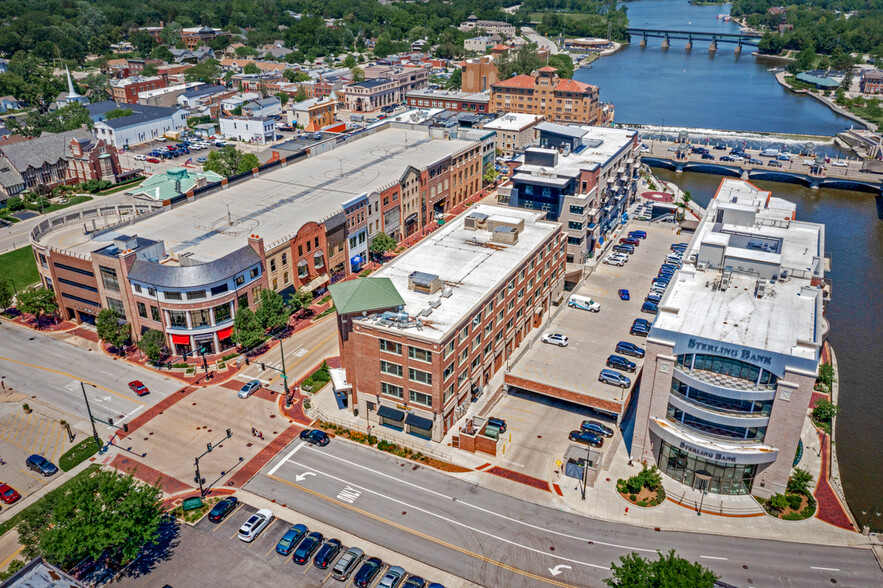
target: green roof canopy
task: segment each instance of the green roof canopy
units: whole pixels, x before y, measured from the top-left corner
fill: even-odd
[[[376,278],[366,277],[330,285],[329,290],[338,314],[348,314],[379,310],[403,305],[404,301],[389,278]]]

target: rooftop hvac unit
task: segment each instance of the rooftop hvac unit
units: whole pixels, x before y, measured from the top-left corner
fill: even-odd
[[[452,296],[453,290],[451,287],[445,287],[442,292],[441,296],[444,298],[448,298]]]
[[[427,307],[425,308],[419,312],[417,316],[421,317],[425,317],[431,315],[433,311],[433,307]]]
[[[706,270],[708,266],[707,262],[697,262],[696,266],[698,270],[702,271]]]
[[[439,307],[441,303],[441,299],[437,299],[429,302],[429,306],[434,309]]]

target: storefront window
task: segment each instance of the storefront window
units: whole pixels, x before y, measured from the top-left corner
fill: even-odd
[[[213,312],[214,310],[215,319],[216,323],[218,323],[229,320],[231,317],[231,311],[230,304],[229,302],[214,307]]]
[[[661,440],[657,460],[658,466],[663,473],[679,482],[696,489],[704,489],[711,493],[735,495],[750,493],[756,472],[757,466],[753,464],[740,464],[724,463],[697,456]]]
[[[169,311],[170,326],[177,328],[187,328],[187,324],[186,313],[183,311]]]
[[[193,328],[201,327],[210,325],[210,313],[208,309],[202,309],[190,312],[191,317],[192,327]]]

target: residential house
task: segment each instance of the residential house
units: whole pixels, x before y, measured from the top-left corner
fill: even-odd
[[[0,113],[5,113],[10,110],[15,110],[19,109],[23,107],[23,103],[13,96],[9,95],[0,97]]]
[[[187,128],[186,121],[187,111],[176,107],[169,108],[140,105],[119,105],[125,108],[130,108],[135,112],[131,115],[109,120],[105,119],[95,124],[94,131],[96,137],[103,139],[118,148],[122,148],[145,143],[156,139],[169,132],[180,132]]]
[[[203,46],[193,50],[187,49],[180,49],[172,48],[170,50],[174,58],[175,63],[190,63],[192,64],[201,63],[209,59],[214,59],[215,55],[214,50],[207,46]]]
[[[267,117],[280,115],[282,112],[282,107],[280,99],[274,96],[273,97],[265,98],[250,102],[242,106],[242,112],[243,116],[255,118]]]

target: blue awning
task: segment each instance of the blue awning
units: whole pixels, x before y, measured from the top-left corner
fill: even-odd
[[[431,430],[434,422],[430,419],[419,416],[413,413],[409,413],[405,421],[409,425],[418,428],[427,430]]]
[[[378,409],[378,415],[381,417],[396,421],[401,421],[405,418],[405,414],[403,411],[392,408],[384,405],[380,405]]]

